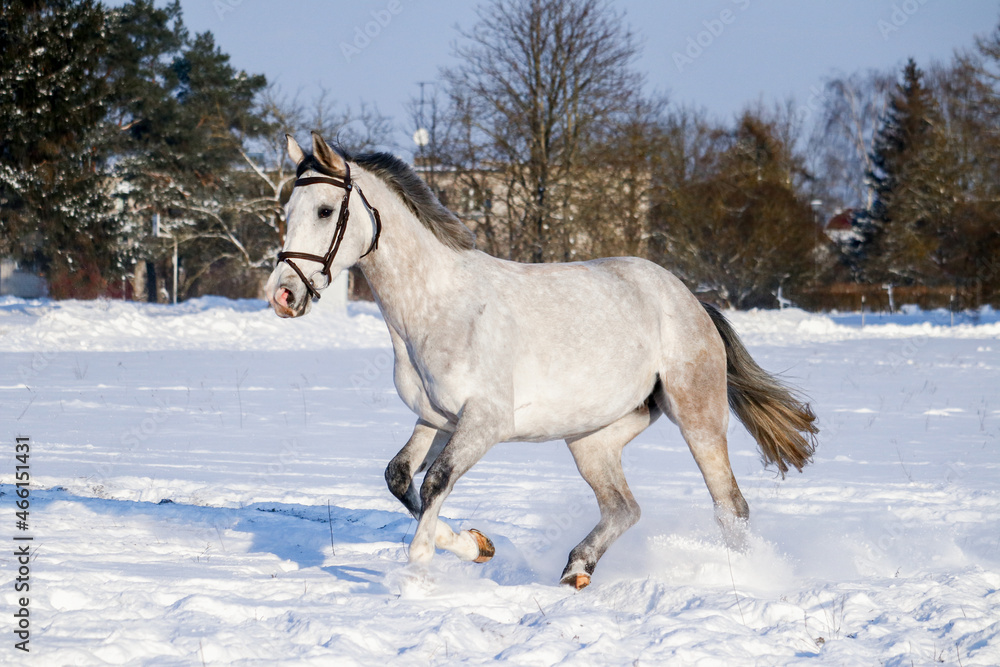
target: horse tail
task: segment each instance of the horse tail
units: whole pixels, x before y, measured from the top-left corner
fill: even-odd
[[[755,362],[724,315],[714,305],[702,303],[722,338],[726,350],[728,400],[732,410],[758,443],[766,465],[773,462],[784,477],[789,465],[801,472],[803,466],[810,462],[816,446],[816,417],[809,405]]]

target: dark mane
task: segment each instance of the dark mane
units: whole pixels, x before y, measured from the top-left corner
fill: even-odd
[[[469,250],[475,248],[475,235],[449,210],[443,206],[431,190],[412,168],[398,158],[388,153],[380,152],[351,155],[342,150],[337,150],[345,159],[356,164],[379,178],[404,201],[413,214],[445,245],[456,250]],[[311,154],[307,154],[304,160],[297,166],[297,177],[309,169],[331,176],[340,176],[323,165]]]

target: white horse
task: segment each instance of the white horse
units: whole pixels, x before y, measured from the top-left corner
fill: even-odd
[[[425,183],[401,161],[385,153],[350,156],[332,149],[314,132],[312,154],[306,154],[291,136],[286,137],[289,156],[298,164],[298,178],[287,205],[287,239],[265,289],[273,309],[281,317],[303,316],[335,274],[357,263],[367,279],[387,324],[395,354],[394,382],[401,399],[418,417],[411,438],[385,469],[389,489],[419,521],[408,552],[411,564],[429,562],[437,546],[467,560],[484,562],[493,556],[493,544],[477,530],[454,532],[438,515],[455,482],[498,442],[565,440],[600,507],[601,521],[571,553],[560,582],[579,588],[588,585],[596,564],[611,543],[639,519],[640,512],[620,465],[622,448],[663,413],[678,425],[703,475],[727,539],[738,541],[749,512],[730,467],[726,437],[730,406],[758,442],[764,457],[784,474],[790,465],[800,470],[812,457],[816,431],[812,410],[754,362],[720,311],[699,302],[677,278],[656,264],[633,257],[560,264],[524,264],[498,259],[475,250],[473,234],[437,200]],[[418,493],[412,479],[426,470]]]

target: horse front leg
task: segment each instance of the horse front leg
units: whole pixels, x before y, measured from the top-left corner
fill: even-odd
[[[462,560],[485,562],[493,556],[494,548],[489,539],[479,531],[465,530],[457,534],[438,518],[441,508],[457,481],[500,440],[502,420],[499,411],[490,406],[469,402],[462,410],[455,430],[450,439],[436,459],[430,466],[421,485],[420,495],[422,511],[409,551],[410,563],[426,563],[431,560],[436,546],[455,553]]]
[[[415,519],[420,519],[422,515],[421,499],[413,482],[414,477],[428,468],[436,459],[451,437],[452,433],[436,429],[420,419],[415,426],[411,436],[406,444],[387,466],[385,476],[388,487],[395,497],[408,509]],[[468,557],[469,550],[462,541],[456,539],[452,530],[445,522],[438,519],[435,535],[435,543],[438,548],[453,550],[457,544],[460,558],[484,562],[492,556],[492,542],[478,531],[469,531],[480,547],[475,555]]]
[[[421,515],[421,501],[413,481],[415,475],[426,469],[437,457],[452,435],[448,432],[439,430],[422,420],[418,420],[410,437],[406,444],[390,462],[385,471],[385,477],[388,488],[392,493],[407,509],[418,520]]]

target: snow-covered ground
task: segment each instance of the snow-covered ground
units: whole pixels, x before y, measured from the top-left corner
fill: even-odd
[[[78,665],[399,665],[507,663],[517,665],[861,665],[1000,665],[1000,317],[989,311],[952,318],[941,312],[886,316],[814,315],[795,310],[729,314],[762,366],[782,373],[811,396],[823,428],[815,464],[783,481],[761,467],[754,443],[733,419],[731,453],[737,478],[751,506],[753,545],[748,554],[729,553],[720,540],[707,491],[677,429],[663,419],[624,450],[626,472],[643,510],[642,520],[602,559],[591,586],[578,593],[555,584],[569,550],[596,523],[596,503],[561,443],[499,445],[459,483],[443,512],[457,527],[478,527],[493,538],[498,555],[486,565],[463,563],[441,552],[423,578],[405,568],[406,544],[415,524],[383,486],[383,466],[404,443],[414,420],[393,392],[388,336],[374,307],[353,304],[348,316],[319,312],[297,321],[280,321],[259,302],[203,299],[172,307],[113,302],[0,301],[0,506],[1,664]],[[15,529],[15,437],[30,438],[31,505],[27,532]],[[30,593],[16,593],[16,536],[31,536]],[[29,596],[30,655],[14,649],[19,597]]]

